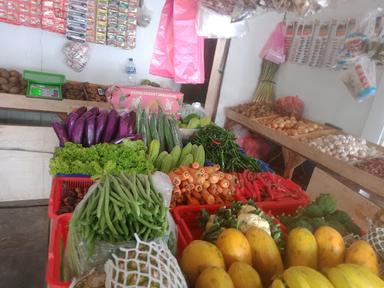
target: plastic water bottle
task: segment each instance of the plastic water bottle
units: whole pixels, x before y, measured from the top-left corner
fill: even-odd
[[[136,67],[134,63],[133,58],[129,58],[128,64],[126,68],[126,72],[128,75],[128,82],[131,86],[132,85],[136,84]]]

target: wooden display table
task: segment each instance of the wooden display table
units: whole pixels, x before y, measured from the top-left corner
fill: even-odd
[[[236,112],[229,108],[225,110],[227,118],[246,127],[250,130],[261,135],[275,143],[282,146],[283,150],[286,167],[285,176],[291,176],[294,168],[295,167],[307,159],[313,162],[319,167],[332,172],[356,184],[365,191],[373,193],[384,198],[384,179],[379,178],[343,161],[339,160],[316,149],[310,146],[306,143],[296,138],[288,136],[276,130],[267,127],[260,123],[256,120],[250,119]],[[384,152],[383,147],[370,143],[369,145],[373,146],[377,149]],[[334,134],[337,130],[329,131],[329,134]],[[343,132],[339,131],[339,135]]]
[[[70,112],[73,108],[77,108],[82,106],[89,107],[97,107],[101,109],[111,109],[111,105],[106,102],[101,102],[87,101],[66,99],[60,100],[62,101],[54,100],[33,98],[29,98],[24,95],[14,94],[0,93],[0,108],[5,109],[12,109],[24,111],[39,112],[64,113]]]

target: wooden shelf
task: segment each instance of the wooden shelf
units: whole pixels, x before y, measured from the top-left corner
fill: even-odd
[[[29,98],[24,95],[0,93],[0,108],[5,109],[12,109],[25,111],[42,112],[62,113],[66,113],[71,112],[73,108],[77,108],[82,106],[91,107],[97,107],[101,109],[111,109],[111,104],[104,102],[99,102],[87,101],[64,99],[60,101],[45,99]]]
[[[313,162],[318,166],[327,168],[327,169],[356,184],[368,192],[384,197],[384,179],[382,179],[366,172],[352,165],[328,155],[310,146],[306,143],[285,135],[277,131],[267,127],[254,120],[248,118],[228,108],[225,110],[227,118],[242,125],[255,132],[288,149]],[[383,151],[383,148],[373,144],[371,145],[376,147]]]

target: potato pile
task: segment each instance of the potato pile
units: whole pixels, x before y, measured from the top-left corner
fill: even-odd
[[[105,87],[98,85],[89,83],[73,82],[68,82],[63,85],[63,97],[67,99],[80,100],[92,101],[101,102],[105,102],[107,101],[105,95]],[[101,96],[99,92],[103,92],[101,94]]]
[[[302,120],[298,120],[293,116],[290,117],[286,116],[279,116],[277,117],[273,117],[265,119],[259,119],[260,123],[270,128],[280,131],[284,134],[291,136],[295,136],[307,134],[316,131],[324,129],[321,125],[314,123],[306,122]]]
[[[25,93],[27,85],[27,81],[23,79],[22,80],[22,76],[19,71],[13,70],[7,70],[3,68],[0,68],[0,93],[22,94],[26,94]]]

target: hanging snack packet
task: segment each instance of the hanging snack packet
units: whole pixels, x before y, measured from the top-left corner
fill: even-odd
[[[376,81],[376,69],[375,62],[367,56],[360,56],[354,64],[349,66],[348,70],[345,71],[342,80],[354,98],[359,102],[361,102],[367,98],[375,94],[377,90]]]

